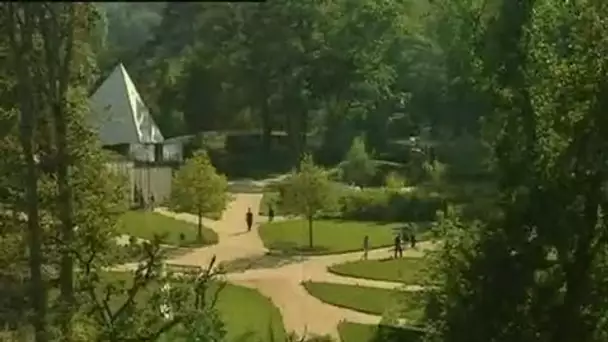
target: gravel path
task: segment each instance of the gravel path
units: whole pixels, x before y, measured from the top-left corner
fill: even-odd
[[[361,252],[335,255],[302,257],[301,261],[274,268],[253,269],[242,272],[225,274],[225,278],[230,282],[255,289],[271,299],[281,312],[286,330],[302,334],[306,333],[332,336],[338,339],[337,324],[344,320],[352,322],[368,324],[379,324],[381,317],[362,313],[326,304],[309,294],[300,283],[308,280],[393,289],[403,285],[396,283],[344,277],[327,272],[327,267],[334,264],[361,259]],[[206,219],[204,224],[218,233],[219,241],[215,246],[201,247],[167,262],[170,264],[188,266],[207,266],[215,254],[218,263],[242,258],[259,257],[267,252],[257,232],[258,225],[266,219],[257,215],[262,195],[250,193],[240,193],[233,196],[233,200],[218,221]],[[196,223],[196,216],[187,214],[177,214],[161,208],[156,212],[181,220]],[[422,242],[416,250],[406,249],[403,256],[421,256],[424,250],[431,247],[430,243]],[[369,259],[380,259],[388,257],[390,253],[388,247],[369,251]],[[254,214],[254,226],[251,232],[246,232],[245,215],[248,207]],[[410,290],[419,290],[414,285]],[[128,268],[133,265],[123,265]]]

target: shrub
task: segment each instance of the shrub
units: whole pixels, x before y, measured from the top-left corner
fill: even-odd
[[[390,221],[390,212],[388,209],[390,196],[388,192],[383,189],[364,189],[360,190],[355,190],[345,191],[340,200],[341,213],[342,218],[360,220],[371,220]]]
[[[363,137],[356,137],[353,141],[351,146],[345,157],[345,159],[341,164],[343,179],[348,183],[353,183],[360,186],[364,186],[368,184],[376,172],[374,162],[366,150],[365,141]]]
[[[353,190],[345,192],[340,199],[340,216],[345,219],[385,221],[393,221],[424,222],[434,220],[437,211],[443,207],[443,200],[440,196],[409,192],[392,191],[385,188],[375,188],[373,189],[364,189],[359,191]]]
[[[391,171],[386,175],[385,180],[385,185],[387,189],[392,190],[397,190],[401,189],[406,186],[405,178],[394,171]]]

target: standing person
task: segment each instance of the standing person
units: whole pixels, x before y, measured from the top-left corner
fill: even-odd
[[[271,222],[273,221],[275,213],[274,212],[272,205],[269,205],[268,216],[268,221]]]
[[[411,233],[410,236],[410,245],[413,250],[416,246],[416,241],[417,243],[416,237],[414,233]]]
[[[246,214],[246,221],[248,229],[248,231],[251,231],[252,226],[253,222],[253,215],[251,211],[251,208],[248,208],[248,210]]]
[[[149,199],[149,203],[150,209],[151,210],[153,211],[155,206],[155,198],[154,194],[151,194]]]
[[[369,236],[367,235],[365,235],[363,241],[363,250],[364,252],[362,258],[363,260],[367,260],[368,259],[369,241]]]
[[[394,243],[394,258],[397,258],[397,255],[400,259],[401,258],[403,253],[401,237],[399,233],[395,236]]]

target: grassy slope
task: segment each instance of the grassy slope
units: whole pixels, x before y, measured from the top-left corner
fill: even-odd
[[[254,342],[271,341],[271,333],[276,341],[285,341],[286,334],[283,324],[282,318],[278,309],[269,299],[253,289],[226,283],[219,293],[216,307],[223,322],[227,333],[225,341],[230,342],[250,341]],[[149,302],[148,297],[158,289],[158,285],[154,283],[137,294],[136,301],[138,306],[144,306]],[[118,281],[125,281],[126,286],[130,286],[132,277],[127,273],[117,272],[111,272],[106,274],[104,278],[113,282]],[[119,305],[123,302],[117,297],[112,305]],[[218,288],[212,285],[209,290],[213,292]]]
[[[287,252],[306,252],[312,254],[324,254],[349,252],[361,250],[364,236],[369,235],[370,248],[389,246],[394,238],[394,229],[401,226],[400,224],[386,224],[370,222],[363,222],[328,220],[315,221],[313,227],[314,246],[311,251],[308,247],[308,223],[304,220],[291,220],[266,224],[260,227],[259,233],[266,247],[272,250],[277,250]]]
[[[324,302],[329,304],[361,312],[380,316],[401,306],[409,294],[393,290],[368,287],[318,282],[305,282],[304,286],[310,294]],[[416,305],[413,305],[403,313],[403,318],[410,320],[415,320],[419,319],[422,313],[422,308]]]
[[[341,264],[334,265],[329,268],[329,271],[336,274],[350,277],[363,278],[377,280],[401,282],[407,284],[419,284],[422,277],[422,272],[426,267],[424,258],[403,258],[401,259],[373,260],[365,260],[349,262]]]
[[[197,241],[197,226],[193,224],[161,215],[153,212],[137,211],[128,211],[122,218],[119,228],[119,233],[132,235],[144,239],[150,240],[156,235],[165,235],[165,243],[171,245],[194,246],[207,245],[217,243],[218,239],[217,234],[209,228],[203,227],[203,242],[202,244]],[[186,239],[181,243],[180,238],[182,232]]]
[[[243,341],[246,336],[246,341],[271,341],[271,336],[270,329],[272,326],[272,333],[275,341],[284,341],[286,336],[281,315],[277,307],[272,303],[270,299],[262,295],[256,290],[234,285],[227,284],[220,295],[217,305],[217,307],[223,320],[226,325],[227,336],[225,341]]]

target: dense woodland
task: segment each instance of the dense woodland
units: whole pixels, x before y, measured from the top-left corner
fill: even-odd
[[[293,164],[310,143],[321,148],[320,160],[329,164],[340,161],[354,137],[363,134],[369,151],[385,155],[390,149],[389,144],[418,134],[426,127],[434,136],[444,138],[467,135],[479,136],[479,116],[484,110],[483,101],[477,96],[466,91],[467,82],[449,75],[468,72],[466,63],[457,61],[464,47],[442,32],[446,14],[435,12],[429,17],[430,6],[423,1],[365,1],[357,5],[344,1],[313,1],[304,3],[287,1],[258,4],[188,4],[170,3],[165,9],[158,4],[113,4],[100,5],[105,12],[106,52],[100,55],[102,72],[110,72],[117,62],[123,62],[134,78],[162,131],[169,136],[220,130],[261,130],[262,136],[261,149],[270,150],[273,131],[286,132],[286,142]]]
[[[466,190],[483,185],[488,203],[472,214],[447,198],[442,202],[434,232],[444,245],[431,255],[430,288],[425,293],[425,340],[457,342],[517,341],[578,342],[608,341],[608,227],[605,221],[608,150],[608,56],[608,3],[604,1],[512,0],[309,0],[276,0],[263,3],[6,3],[0,6],[1,52],[0,91],[0,272],[2,291],[0,298],[0,318],[13,340],[60,341],[139,341],[160,339],[168,330],[187,341],[220,341],[224,329],[205,294],[214,274],[180,280],[170,298],[158,291],[140,302],[133,298],[146,284],[162,282],[160,242],[144,245],[137,251],[143,264],[133,278],[108,285],[104,279],[107,267],[125,259],[113,241],[112,228],[127,205],[120,196],[121,178],[104,169],[104,156],[92,131],[85,126],[86,97],[120,61],[125,64],[165,136],[199,135],[198,147],[206,147],[220,171],[293,168],[304,155],[312,154],[300,172],[320,173],[313,162],[331,168],[340,163],[340,177],[362,186],[384,184],[365,172],[372,159],[376,168],[394,163],[402,186],[432,183],[435,192],[455,188],[473,203],[482,194]],[[258,131],[259,144],[235,141],[216,152],[200,132]],[[179,308],[169,320],[151,309],[164,300]],[[222,153],[241,162],[222,164]]]

